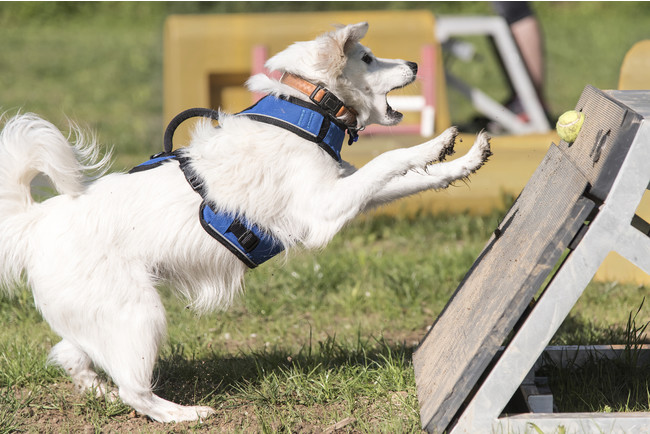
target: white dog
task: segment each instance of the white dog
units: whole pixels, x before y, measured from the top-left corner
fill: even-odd
[[[96,174],[106,167],[106,159],[97,158],[98,147],[78,136],[73,146],[53,124],[27,113],[8,120],[0,136],[0,277],[7,292],[24,278],[33,290],[36,307],[62,340],[51,349],[50,360],[64,369],[79,389],[111,394],[150,418],[162,422],[194,420],[213,414],[211,407],[186,407],[164,400],[152,393],[152,372],[166,329],[165,312],[155,285],[169,281],[199,312],[226,308],[240,292],[245,271],[283,249],[301,245],[311,248],[323,247],[351,219],[369,208],[427,189],[441,189],[479,169],[491,154],[487,134],[481,133],[468,153],[454,161],[435,163],[451,153],[458,130],[450,128],[440,136],[417,146],[385,152],[358,170],[338,158],[345,131],[352,137],[367,124],[395,125],[403,116],[387,105],[386,93],[415,81],[417,65],[408,61],[379,59],[359,42],[368,30],[367,23],[346,26],[307,42],[298,42],[268,60],[267,68],[285,73],[280,81],[259,74],[248,81],[250,90],[270,95],[253,108],[236,115],[221,114],[217,129],[207,121],[199,124],[189,146],[162,156],[130,173]],[[31,198],[30,183],[39,172],[49,177],[59,194],[40,203]],[[117,386],[117,395],[99,380],[94,368],[103,369]],[[218,226],[229,216],[224,228]]]

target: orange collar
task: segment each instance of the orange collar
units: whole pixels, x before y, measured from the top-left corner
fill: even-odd
[[[296,75],[286,72],[280,77],[280,82],[293,88],[308,96],[310,100],[332,115],[337,118],[341,118],[347,125],[356,126],[356,120],[357,112],[350,107],[345,106],[341,100],[336,97],[333,93],[319,85],[316,85]]]

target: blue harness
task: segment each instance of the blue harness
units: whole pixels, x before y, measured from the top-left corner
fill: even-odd
[[[257,121],[274,125],[288,130],[305,139],[316,143],[337,161],[341,161],[341,152],[346,130],[350,132],[350,144],[358,139],[356,132],[350,130],[343,124],[331,118],[329,114],[319,109],[316,105],[294,98],[278,98],[270,95],[261,99],[253,106],[237,114],[237,116],[246,116]]]
[[[173,149],[172,139],[175,129],[186,119],[197,116],[218,118],[218,112],[208,109],[189,109],[175,117],[170,123],[165,132],[164,145],[164,152],[155,155],[149,160],[131,169],[128,173],[134,173],[155,168],[169,161],[176,160],[190,185],[203,199],[199,211],[199,220],[206,232],[227,248],[250,268],[254,268],[273,257],[284,250],[284,246],[269,234],[250,222],[243,216],[238,216],[223,212],[216,212],[214,204],[207,198],[201,178],[189,167],[189,159]],[[350,136],[349,144],[357,140],[356,131],[349,129],[315,105],[292,98],[279,98],[267,95],[251,107],[235,115],[246,116],[254,120],[281,127],[317,144],[337,161],[341,161],[340,154],[346,129]]]

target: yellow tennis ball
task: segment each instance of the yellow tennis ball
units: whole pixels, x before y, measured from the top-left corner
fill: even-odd
[[[566,112],[560,116],[557,122],[556,127],[557,132],[561,138],[568,143],[571,143],[575,141],[583,124],[585,118],[584,113],[573,110]]]

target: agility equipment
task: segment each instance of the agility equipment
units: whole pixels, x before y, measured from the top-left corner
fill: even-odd
[[[541,102],[534,88],[532,81],[509,28],[505,20],[499,16],[437,16],[435,30],[436,38],[445,50],[469,61],[469,56],[461,53],[471,51],[465,48],[468,44],[456,40],[455,37],[474,36],[484,36],[489,38],[493,41],[507,81],[514,94],[518,97],[529,119],[522,119],[506,107],[496,101],[480,89],[467,83],[445,70],[445,79],[447,83],[463,94],[473,104],[474,108],[494,122],[498,123],[511,134],[521,134],[542,133],[548,131],[550,127]]]
[[[575,109],[585,114],[585,121],[575,142],[553,144],[419,346],[413,358],[422,425],[429,432],[470,433],[517,432],[538,429],[542,432],[555,432],[562,427],[568,432],[639,432],[650,425],[650,413],[618,413],[554,414],[547,404],[545,413],[527,413],[505,416],[502,412],[519,387],[528,385],[535,365],[553,336],[608,254],[614,252],[650,274],[650,224],[636,213],[650,179],[650,91],[602,91],[587,85]]]

